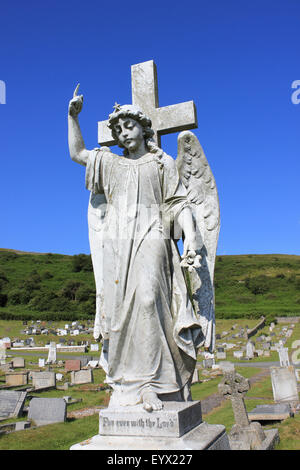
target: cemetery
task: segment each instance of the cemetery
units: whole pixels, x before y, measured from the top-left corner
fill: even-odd
[[[294,430],[300,427],[299,393],[300,389],[297,341],[300,336],[300,318],[295,318],[293,323],[275,321],[260,328],[249,340],[245,332],[255,328],[260,321],[256,319],[232,320],[221,320],[216,322],[216,354],[201,353],[198,357],[191,390],[193,400],[200,400],[203,422],[224,424],[233,449],[249,449],[251,444],[254,449],[272,448],[276,450],[300,449],[300,442]],[[73,444],[97,432],[99,410],[107,407],[112,389],[105,383],[105,373],[99,365],[101,343],[95,343],[83,327],[77,341],[85,343],[85,353],[58,351],[59,336],[48,334],[48,348],[37,350],[32,346],[19,348],[12,346],[17,338],[21,343],[26,337],[21,321],[7,322],[5,327],[16,333],[8,338],[6,331],[1,331],[0,342],[1,359],[0,372],[0,449],[68,449]],[[240,380],[239,388],[235,393],[227,374],[235,374]],[[71,438],[60,447],[58,433],[64,435],[67,430]],[[53,322],[53,332],[62,327],[61,322]],[[109,423],[109,416],[103,415],[102,419],[105,423]],[[72,334],[67,334],[66,340],[71,342]],[[40,433],[44,433],[46,441],[40,439]],[[40,340],[36,338],[36,348]],[[5,349],[2,345],[5,338]],[[37,428],[40,432],[35,436]],[[266,357],[265,352],[271,353]],[[256,354],[257,350],[263,353]]]
[[[273,48],[256,47],[262,40],[253,41],[253,31],[245,38],[240,34],[251,11],[231,11],[227,4],[216,12],[226,19],[226,35],[222,29],[224,21],[213,22],[213,35],[210,30],[198,41],[206,24],[205,15],[209,1],[200,5],[189,5],[189,12],[173,25],[183,40],[178,49],[172,36],[176,75],[172,70],[170,46],[166,47],[164,59],[160,54],[170,33],[166,27],[177,6],[168,11],[160,28],[154,5],[149,6],[151,32],[156,28],[161,33],[155,48],[160,59],[161,77],[168,94],[158,88],[158,71],[155,61],[135,52],[148,36],[154,44],[157,36],[146,31],[147,15],[142,23],[132,5],[115,6],[113,31],[107,30],[105,52],[111,55],[111,63],[103,56],[100,69],[96,67],[97,92],[86,78],[88,44],[83,36],[76,45],[72,34],[67,35],[74,54],[71,62],[63,41],[56,51],[51,73],[55,74],[61,58],[59,85],[52,88],[53,108],[57,111],[57,94],[66,113],[52,115],[52,102],[40,128],[36,125],[40,82],[45,91],[50,88],[43,61],[33,98],[31,82],[24,80],[24,89],[31,90],[21,104],[35,133],[29,136],[33,143],[20,166],[19,153],[6,150],[5,175],[13,175],[13,193],[7,200],[12,222],[5,224],[20,242],[29,252],[0,247],[0,450],[203,451],[267,451],[300,450],[300,257],[293,254],[252,255],[246,253],[275,253],[275,240],[279,235],[272,225],[274,200],[272,178],[268,158],[280,155],[280,144],[287,149],[282,171],[284,187],[291,187],[296,168],[290,171],[294,148],[287,119],[281,117],[277,102],[273,112],[282,131],[274,148],[270,108],[264,88],[278,50],[277,35],[268,37]],[[90,254],[60,255],[54,250],[76,253],[84,219]],[[125,34],[119,42],[119,17],[124,31],[136,33],[122,54],[111,54],[114,43],[124,44]],[[217,63],[224,76],[222,94],[212,89],[212,72],[216,78]],[[83,8],[72,33],[88,24]],[[10,204],[20,187],[24,197],[19,197],[17,217]],[[64,153],[67,140],[68,155],[51,174],[60,153]],[[97,27],[111,23],[105,7]],[[96,136],[88,133],[96,112],[98,117]],[[22,120],[24,147],[28,144],[27,120]],[[33,72],[34,49],[31,45],[32,58],[20,50]],[[55,26],[63,25],[65,5],[55,19]],[[247,78],[251,87],[240,92],[237,85]],[[294,250],[282,236],[279,250]],[[27,186],[25,192],[18,179],[21,167]],[[128,51],[135,62],[125,71]],[[285,237],[295,236],[295,231],[282,227]],[[192,33],[193,40],[187,49],[183,39]],[[48,26],[45,20],[38,34],[42,37]],[[86,197],[85,218],[78,219]],[[255,67],[263,72],[259,83],[256,75]],[[226,230],[219,241],[222,220]],[[252,101],[254,87],[260,99]],[[97,31],[90,16],[90,31]],[[40,148],[43,144],[43,159],[37,157]],[[285,209],[282,219],[287,225],[288,215]],[[253,51],[254,62],[245,66]],[[282,136],[289,136],[290,150]],[[282,89],[282,83],[274,81],[274,87]],[[288,191],[280,191],[283,203]],[[262,127],[262,108],[267,126]],[[29,246],[28,226],[33,234]],[[48,164],[49,148],[54,155]]]

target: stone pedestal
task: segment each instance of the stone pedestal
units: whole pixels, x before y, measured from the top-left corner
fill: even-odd
[[[72,446],[70,450],[179,450],[230,450],[228,437],[224,425],[210,425],[202,421],[201,404],[198,400],[193,402],[165,402],[163,410],[149,413],[143,409],[142,405],[119,408],[109,408],[99,411],[99,434],[87,440]]]

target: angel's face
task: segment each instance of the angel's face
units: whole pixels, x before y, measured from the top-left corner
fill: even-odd
[[[114,129],[118,137],[120,144],[124,147],[130,152],[136,152],[140,147],[140,146],[144,144],[144,137],[143,128],[138,122],[131,118],[124,118],[120,117],[117,123],[115,124]]]

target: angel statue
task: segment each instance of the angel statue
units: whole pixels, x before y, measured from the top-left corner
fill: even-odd
[[[215,331],[213,275],[219,228],[219,204],[215,181],[201,146],[195,135],[187,131],[181,132],[178,138],[178,155],[176,161],[155,144],[151,120],[134,105],[115,105],[108,122],[113,137],[124,151],[122,156],[112,153],[108,146],[88,151],[85,147],[78,121],[78,115],[82,108],[83,96],[77,96],[77,87],[69,104],[69,152],[72,160],[86,166],[86,188],[91,192],[88,212],[89,236],[96,288],[96,310],[94,338],[103,341],[100,362],[106,374],[106,382],[113,388],[109,407],[129,406],[141,404],[146,411],[162,410],[164,401],[191,401],[190,387],[199,347],[213,353]],[[183,253],[181,258],[177,243],[182,233]]]

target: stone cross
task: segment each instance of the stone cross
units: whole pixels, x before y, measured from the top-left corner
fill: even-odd
[[[131,66],[132,94],[132,104],[141,109],[152,121],[152,127],[155,133],[153,137],[159,147],[161,146],[161,135],[197,128],[197,121],[196,110],[194,102],[190,101],[163,107],[159,107],[156,65],[152,60]],[[103,146],[111,146],[116,144],[113,138],[110,130],[107,125],[108,121],[98,121],[98,143]]]
[[[249,380],[240,375],[233,370],[224,370],[224,378],[222,382],[218,386],[220,392],[226,397],[231,399],[232,405],[233,410],[236,424],[240,425],[242,427],[246,427],[250,425],[244,401],[244,394],[248,391],[250,387]]]

